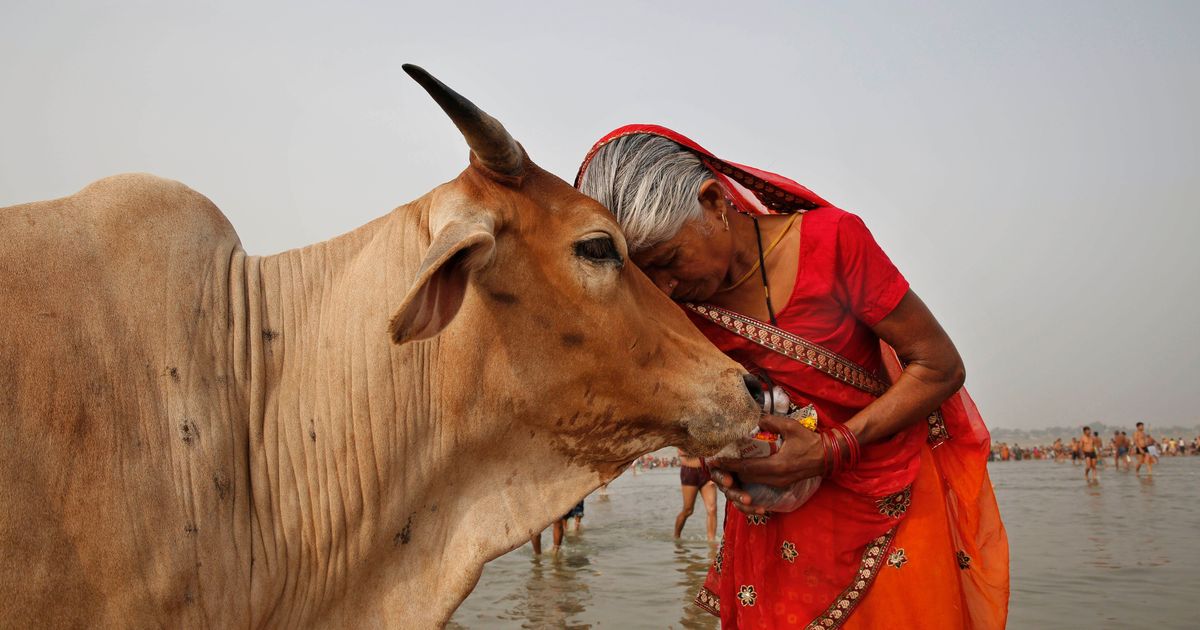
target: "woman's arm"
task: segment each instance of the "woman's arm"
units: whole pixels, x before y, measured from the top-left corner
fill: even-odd
[[[873,327],[874,333],[894,348],[905,367],[901,375],[885,394],[862,410],[846,423],[862,445],[888,438],[920,420],[924,420],[947,399],[961,388],[965,380],[965,368],[954,344],[921,299],[910,290],[905,295],[894,310]]]
[[[863,445],[886,439],[918,421],[922,421],[963,385],[965,372],[961,359],[953,343],[924,303],[910,289],[893,310],[872,328],[876,334],[894,348],[905,367],[899,378],[884,394],[849,420],[846,425]],[[761,424],[762,428],[783,433],[785,441],[779,452],[767,458],[734,460],[722,460],[716,468],[737,474],[740,480],[782,487],[822,473],[823,450],[816,435],[786,418],[767,417]],[[749,506],[748,497],[730,485],[730,477],[718,474],[713,476],[738,506]]]

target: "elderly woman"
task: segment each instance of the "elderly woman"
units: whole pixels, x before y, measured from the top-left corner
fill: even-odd
[[[720,159],[683,136],[662,127],[641,125],[620,128],[600,140],[583,160],[576,187],[612,209],[625,233],[628,256],[659,288],[684,306],[696,326],[724,352],[780,387],[818,423],[815,432],[784,416],[764,416],[761,427],[785,437],[778,453],[762,459],[721,460],[712,474],[738,512],[726,512],[723,542],[695,603],[719,617],[726,628],[898,628],[902,627],[1003,628],[1008,600],[1008,544],[985,467],[990,438],[963,386],[964,368],[954,344],[857,216],[834,207],[804,187],[778,175]],[[784,487],[819,475],[823,481],[815,494],[795,511],[775,514],[752,502],[738,484],[752,482]]]

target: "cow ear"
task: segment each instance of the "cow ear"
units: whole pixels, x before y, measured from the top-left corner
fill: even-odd
[[[488,265],[494,257],[495,247],[494,227],[489,217],[471,220],[459,220],[448,223],[435,236],[419,269],[415,281],[391,322],[389,331],[394,342],[398,344],[430,338],[441,332],[455,316],[463,301],[470,273]]]

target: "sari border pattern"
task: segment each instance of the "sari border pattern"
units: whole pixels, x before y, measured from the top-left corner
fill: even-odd
[[[862,600],[884,563],[884,555],[894,539],[896,528],[894,527],[883,535],[868,543],[863,553],[859,568],[854,576],[853,581],[834,601],[823,613],[807,625],[805,630],[834,630],[841,627],[849,617],[852,612]]]
[[[830,350],[776,327],[720,307],[687,303],[686,307],[723,328],[768,349],[793,359],[860,390],[876,396],[882,395],[888,388],[888,384],[862,367]]]
[[[693,601],[693,603],[705,611],[715,616],[720,617],[720,601],[718,596],[706,587],[702,586]]]
[[[687,303],[686,307],[723,328],[763,347],[804,364],[855,388],[877,397],[882,395],[890,387],[887,383],[864,368],[830,350],[777,327],[720,307]],[[931,413],[927,418],[928,430],[927,440],[931,447],[937,447],[951,438],[940,409]]]
[[[732,179],[754,194],[766,206],[772,210],[783,214],[802,213],[817,208],[817,204],[780,189],[767,182],[744,171],[719,160],[702,158],[706,165]]]
[[[936,447],[940,445],[951,438],[947,429],[943,415],[939,409],[930,414],[928,418],[928,436],[927,440],[931,447]]]

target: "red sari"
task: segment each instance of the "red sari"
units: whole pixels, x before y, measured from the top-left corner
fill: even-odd
[[[887,440],[863,446],[859,467],[824,481],[817,493],[795,512],[758,517],[727,509],[722,545],[695,602],[721,619],[724,628],[839,627],[888,628],[893,627],[1002,628],[1006,620],[1008,593],[1008,545],[985,466],[991,439],[965,389],[956,394],[926,423],[915,424]],[[739,206],[762,212],[804,212],[796,284],[789,299],[776,314],[779,328],[828,349],[871,373],[896,378],[900,369],[895,356],[869,328],[889,315],[910,287],[858,217],[836,208],[798,184],[780,176],[720,160],[686,138],[657,126],[630,126],[609,134],[589,154],[613,139],[631,133],[652,133],[670,138],[700,155]],[[738,335],[693,312],[693,322],[717,347],[752,371],[765,372],[800,405],[814,404],[820,425],[846,421],[874,400],[875,395]]]

